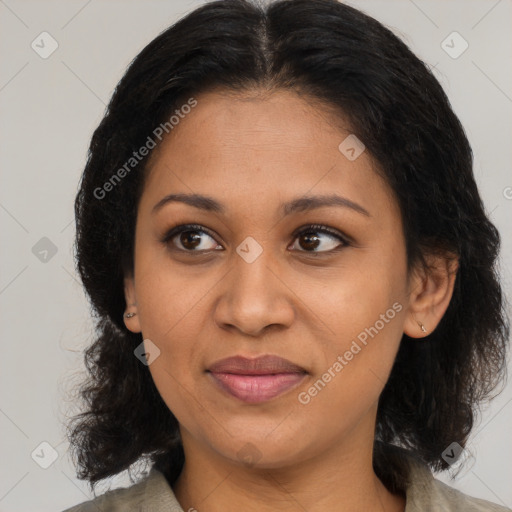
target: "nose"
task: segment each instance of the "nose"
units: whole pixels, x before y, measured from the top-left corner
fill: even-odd
[[[215,323],[221,328],[231,330],[235,329],[248,336],[255,337],[266,334],[271,326],[282,328],[289,327],[293,322],[295,315],[295,310],[293,302],[295,296],[291,288],[281,277],[276,267],[274,256],[264,250],[255,261],[249,263],[235,253],[232,269],[225,276],[217,290],[219,294],[214,313]]]

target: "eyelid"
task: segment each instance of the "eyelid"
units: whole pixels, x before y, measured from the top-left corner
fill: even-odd
[[[338,230],[322,224],[304,224],[293,231],[291,235],[293,241],[301,234],[307,232],[317,232],[329,235],[340,240],[342,246],[328,251],[293,251],[309,255],[314,255],[331,254],[343,247],[352,245],[352,239]],[[216,235],[213,231],[203,225],[195,224],[179,224],[167,230],[166,233],[161,241],[164,245],[168,244],[170,240],[182,232],[189,231],[196,231],[205,233],[217,242]],[[174,248],[176,250],[191,254],[203,254],[211,251],[187,251],[182,249]],[[215,251],[216,249],[211,250]]]

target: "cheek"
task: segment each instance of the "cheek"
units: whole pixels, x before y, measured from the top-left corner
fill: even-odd
[[[201,315],[197,309],[197,299],[194,297],[189,300],[184,297],[180,299],[166,292],[156,290],[154,288],[145,306],[142,330],[144,337],[152,340],[158,347],[160,351],[159,355],[149,366],[152,378],[161,397],[169,409],[182,425],[195,425],[205,413],[204,407],[201,406],[198,386],[201,376],[202,369],[200,336],[202,330]],[[166,304],[164,308],[158,309],[160,304]],[[206,423],[209,418],[202,418]]]
[[[185,374],[185,370],[189,371],[197,366],[196,360],[200,354],[200,346],[201,334],[204,330],[208,319],[206,315],[206,296],[211,286],[206,279],[192,283],[187,279],[188,287],[181,288],[179,278],[173,279],[162,277],[153,283],[149,280],[145,283],[144,288],[138,295],[141,327],[143,336],[152,340],[159,348],[167,369],[175,373]]]
[[[205,299],[210,291],[215,285],[218,277],[204,267],[191,265],[187,266],[173,261],[163,248],[154,248],[150,250],[140,250],[137,255],[136,264],[137,300],[140,323],[144,336],[165,343],[172,341],[174,337],[186,338],[195,334],[202,327],[199,322],[206,303]]]
[[[312,288],[307,296],[324,322],[330,338],[328,345],[339,351],[349,348],[350,342],[361,334],[360,339],[364,343],[364,333],[377,323],[379,339],[386,338],[394,339],[401,329],[402,317],[399,310],[405,310],[404,302],[406,295],[405,259],[401,253],[391,249],[383,250],[368,249],[363,251],[355,251],[344,261],[344,265],[331,274],[327,285],[316,289]],[[394,303],[400,304],[393,308]],[[372,329],[372,334],[378,334]]]
[[[403,305],[398,301],[390,303],[382,297],[380,301],[376,300],[374,304],[349,308],[347,313],[338,321],[339,333],[324,350],[323,365],[316,368],[316,372],[305,386],[298,391],[297,398],[305,418],[311,418],[326,438],[336,437],[340,431],[348,431],[363,418],[372,407],[376,407],[380,395],[388,378],[396,356],[402,334]]]
[[[328,288],[314,298],[319,308],[320,316],[326,322],[322,344],[323,352],[322,365],[316,367],[315,381],[312,388],[305,389],[304,401],[310,401],[317,410],[337,404],[332,412],[341,422],[349,410],[356,415],[376,401],[388,378],[402,337],[406,303],[406,263],[404,252],[388,250],[370,250],[358,254],[354,261],[338,272],[338,276],[331,281]]]
[[[149,365],[149,369],[159,392],[169,408],[175,413],[180,411],[194,393],[195,382],[202,369],[200,365],[201,348],[200,339],[207,319],[205,310],[207,294],[215,282],[205,273],[203,279],[194,279],[177,269],[172,263],[141,254],[137,262],[136,274],[137,284],[137,307],[143,339],[148,339],[157,346],[160,352],[157,358]]]

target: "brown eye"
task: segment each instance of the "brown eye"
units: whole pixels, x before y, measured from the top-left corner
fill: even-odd
[[[179,226],[170,230],[166,235],[163,241],[167,245],[171,244],[178,250],[189,252],[199,252],[213,250],[220,246],[210,234],[203,227],[187,225],[185,226]]]
[[[182,246],[183,247],[188,250],[196,249],[201,243],[201,235],[196,231],[185,231],[180,234],[177,237]]]
[[[325,226],[319,225],[312,225],[296,233],[295,240],[296,238],[298,243],[294,244],[296,250],[297,246],[300,247],[299,252],[323,253],[337,250],[342,247],[348,245],[348,242],[338,233]]]

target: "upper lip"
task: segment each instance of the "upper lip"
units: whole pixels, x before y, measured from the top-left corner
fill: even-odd
[[[227,373],[245,375],[263,375],[289,373],[306,373],[305,369],[283,358],[273,355],[265,355],[259,357],[250,359],[242,356],[235,356],[226,358],[213,363],[208,369],[209,372],[216,373]]]

